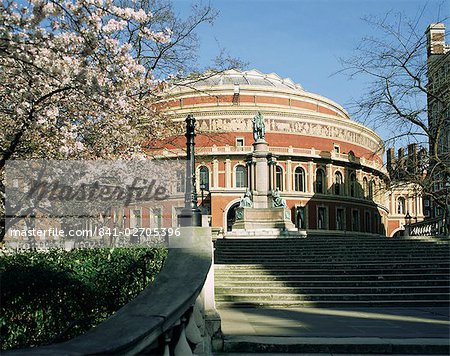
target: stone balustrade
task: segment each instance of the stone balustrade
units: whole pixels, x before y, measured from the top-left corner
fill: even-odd
[[[179,237],[173,237],[169,244],[169,252],[166,262],[152,285],[146,288],[139,296],[119,310],[104,322],[84,334],[66,342],[35,348],[7,351],[3,355],[76,355],[109,354],[132,355],[139,354],[189,356],[193,354],[200,355],[211,355],[212,344],[220,332],[220,320],[214,308],[214,295],[211,232],[211,228],[183,228]]]
[[[433,218],[435,219],[430,219],[408,225],[405,227],[407,236],[440,236],[444,234],[445,230],[444,226],[445,222],[442,218]]]
[[[291,146],[287,147],[275,147],[271,146],[270,151],[274,154],[288,154],[293,156],[316,157],[323,157],[325,153],[328,158],[340,161],[355,163],[387,173],[386,169],[382,164],[363,158],[349,157],[348,154],[332,152],[326,152],[312,148],[311,149],[303,148],[295,148]],[[222,146],[217,146],[213,145],[208,147],[200,147],[196,148],[196,152],[197,156],[213,154],[216,155],[227,155],[231,153],[238,154],[250,154],[252,151],[252,146],[232,146],[228,145]],[[180,156],[178,157],[185,156],[185,151],[181,149],[164,149],[160,150],[156,150],[152,152],[154,156],[167,158]]]

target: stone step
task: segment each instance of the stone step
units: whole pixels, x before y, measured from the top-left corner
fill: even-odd
[[[317,257],[315,256],[297,256],[293,255],[277,256],[264,255],[258,256],[245,256],[236,254],[235,256],[219,256],[215,258],[215,263],[220,264],[220,261],[224,261],[230,264],[246,264],[248,265],[262,263],[266,261],[275,261],[284,262],[287,264],[295,263],[302,264],[306,262],[313,263],[329,263],[335,261],[342,261],[350,263],[354,262],[381,263],[395,263],[399,261],[402,263],[426,263],[430,262],[435,263],[449,263],[450,259],[449,256],[379,256],[375,255],[369,256],[362,256],[330,255]]]
[[[448,275],[440,274],[433,274],[429,273],[424,278],[424,274],[390,274],[392,275],[384,274],[385,275],[377,274],[366,275],[356,274],[352,275],[314,274],[310,275],[306,274],[280,275],[244,275],[222,276],[216,278],[216,283],[221,283],[237,281],[247,282],[248,281],[271,281],[288,282],[300,280],[303,281],[312,281],[333,283],[345,281],[351,282],[368,281],[370,282],[382,280],[389,281],[406,281],[409,279],[423,278],[425,280],[441,279],[444,276],[448,278]]]
[[[418,260],[411,259],[403,260],[399,259],[394,262],[390,259],[365,260],[361,259],[355,260],[333,259],[322,260],[294,259],[285,259],[287,260],[275,259],[249,260],[229,259],[231,260],[222,260],[216,261],[216,266],[234,266],[238,265],[247,266],[259,266],[260,268],[245,267],[248,269],[260,269],[264,270],[303,268],[330,268],[334,269],[339,268],[365,268],[378,267],[379,269],[384,268],[399,268],[403,267],[408,268],[433,268],[433,266],[437,268],[449,268],[447,262],[442,259]]]
[[[322,246],[293,245],[289,246],[271,246],[231,246],[227,245],[221,246],[216,246],[216,249],[220,249],[221,252],[227,252],[244,251],[253,252],[255,248],[262,252],[272,252],[270,251],[278,252],[301,251],[305,252],[306,251],[314,253],[320,253],[323,251],[338,251],[353,252],[361,249],[369,251],[371,250],[389,252],[420,252],[449,252],[449,245],[433,246],[419,246],[421,247],[413,246],[392,246],[388,244],[385,246],[350,245],[346,246],[341,245],[337,246],[330,246],[329,244]]]
[[[268,294],[272,295],[297,294],[319,295],[332,293],[337,296],[354,293],[363,295],[370,294],[400,294],[405,293],[409,294],[424,293],[450,293],[450,289],[447,283],[447,286],[443,285],[435,286],[401,286],[397,285],[385,286],[378,286],[374,287],[370,286],[335,286],[327,287],[323,286],[317,287],[305,287],[283,286],[274,286],[252,287],[248,286],[240,287],[232,287],[220,285],[216,286],[215,291],[216,295],[220,297],[221,295],[252,294]]]
[[[246,245],[250,244],[257,245],[271,245],[269,244],[277,245],[300,244],[327,244],[331,243],[336,244],[344,244],[349,243],[353,244],[357,243],[366,244],[378,244],[381,242],[389,244],[404,245],[414,245],[418,246],[427,245],[438,245],[442,244],[446,245],[450,245],[450,239],[418,240],[405,240],[385,238],[358,238],[346,237],[344,238],[286,238],[270,239],[264,238],[260,239],[256,238],[242,239],[218,239],[214,241],[216,245],[226,244],[227,245]]]
[[[422,249],[412,248],[373,248],[365,246],[357,248],[353,247],[349,248],[319,248],[297,247],[285,248],[287,247],[277,248],[257,248],[259,253],[266,254],[270,253],[277,254],[309,254],[320,255],[346,253],[350,253],[352,254],[360,252],[364,254],[430,254],[428,255],[436,254],[449,255],[450,249],[448,246],[441,248],[426,248]],[[233,248],[227,247],[225,248],[216,248],[216,252],[220,250],[220,254],[231,254],[235,253],[246,254],[253,254],[255,248],[241,248],[237,247]]]
[[[282,265],[286,266],[305,265],[350,265],[375,265],[377,264],[382,265],[395,264],[396,266],[403,265],[409,265],[413,264],[418,265],[434,265],[438,264],[445,265],[446,259],[441,258],[423,259],[418,259],[410,258],[404,259],[400,258],[395,260],[387,258],[381,259],[353,259],[333,257],[318,259],[297,258],[293,257],[277,258],[264,257],[244,258],[235,257],[237,258],[220,258],[215,261],[217,265],[232,264],[239,264],[244,265],[257,264],[265,266]]]
[[[220,260],[216,262],[216,266],[228,266],[232,265],[253,266],[260,266],[262,270],[285,269],[293,269],[297,268],[312,269],[335,269],[339,268],[344,269],[368,269],[376,267],[379,269],[396,269],[403,268],[407,269],[416,268],[422,269],[445,268],[449,268],[448,263],[441,260],[443,259],[433,260],[423,260],[416,263],[411,260],[399,260],[394,263],[392,260],[372,260],[368,261],[362,260],[357,260],[353,261],[349,260],[295,260],[286,259],[285,261],[276,259],[250,260],[234,260]],[[246,269],[254,269],[249,267]]]
[[[256,249],[259,253],[264,254],[311,254],[319,256],[330,254],[351,254],[360,253],[366,255],[374,255],[381,254],[392,255],[401,254],[406,255],[410,254],[427,255],[439,254],[448,256],[450,253],[450,247],[446,246],[442,248],[426,248],[422,249],[412,248],[378,248],[363,246],[357,248],[353,247],[349,248],[339,247],[334,248],[318,247],[311,248],[305,247],[285,247],[279,248],[273,247],[272,249],[268,248],[260,248],[256,247],[252,248],[238,248],[240,247],[232,248],[216,248],[216,253],[225,254],[232,254],[236,253],[243,254],[254,254]]]
[[[270,286],[273,287],[289,287],[306,288],[319,286],[320,288],[335,287],[385,287],[395,285],[408,287],[419,286],[443,286],[450,287],[450,278],[435,279],[392,280],[391,281],[381,280],[359,280],[355,281],[341,280],[325,281],[321,280],[319,281],[315,280],[309,281],[300,280],[282,281],[274,280],[276,281],[246,280],[232,280],[219,278],[215,286],[221,288],[244,287],[250,288]]]
[[[247,301],[216,301],[217,307],[222,308],[277,308],[316,307],[320,308],[339,307],[343,308],[348,307],[356,308],[361,307],[449,307],[449,300],[435,300],[433,297],[429,299],[393,300],[389,298],[382,300],[375,301],[371,300],[358,301],[356,300],[322,301],[318,300],[314,301],[291,301],[269,300]]]
[[[412,355],[450,355],[450,350],[448,339],[444,338],[391,338],[369,337],[292,337],[258,336],[232,336],[224,339],[223,351],[229,353],[235,353],[242,356],[246,353],[254,355],[261,354],[277,353],[280,355],[284,354],[333,355],[349,355],[354,354],[360,356],[370,354],[374,356],[384,354],[395,354],[399,356]]]
[[[263,281],[277,280],[284,281],[301,280],[306,281],[310,280],[327,281],[337,281],[341,280],[346,281],[350,281],[367,280],[371,281],[376,280],[401,280],[420,279],[424,280],[440,278],[445,272],[437,273],[418,273],[404,274],[406,273],[396,274],[395,272],[385,273],[382,270],[377,273],[372,272],[367,275],[353,271],[353,273],[341,273],[334,274],[333,271],[322,271],[322,273],[314,271],[311,274],[310,271],[297,272],[287,271],[286,273],[268,274],[245,273],[226,274],[216,274],[216,282],[228,280],[233,281],[239,280],[246,281],[256,280]]]
[[[435,292],[425,293],[362,293],[358,293],[336,294],[337,293],[325,294],[326,293],[308,294],[274,293],[250,293],[220,294],[216,296],[216,302],[248,302],[289,301],[303,301],[307,302],[324,301],[332,302],[347,301],[361,301],[372,302],[383,301],[406,300],[413,300],[417,301],[422,300],[432,300],[450,304],[450,292],[433,293]]]
[[[215,269],[219,271],[224,270],[261,270],[266,271],[281,270],[304,269],[351,269],[356,268],[371,269],[398,269],[402,267],[406,270],[409,269],[430,269],[434,266],[436,268],[443,268],[449,270],[450,263],[445,259],[419,260],[412,259],[395,261],[389,260],[359,260],[355,261],[349,260],[329,260],[325,261],[319,260],[296,260],[278,260],[256,261],[241,261],[215,262]]]
[[[278,249],[268,250],[259,249],[258,251],[260,255],[299,255],[319,256],[346,254],[354,255],[359,254],[366,256],[375,255],[385,255],[389,256],[398,255],[419,255],[431,256],[436,255],[445,256],[449,256],[450,252],[447,248],[442,250],[407,250],[403,249],[399,250],[395,250],[389,249],[390,250],[363,249],[358,249],[346,250],[342,249],[320,250],[316,251],[305,249]],[[226,255],[240,254],[243,255],[251,255],[255,251],[248,249],[249,250],[237,249],[231,250],[225,249],[220,251],[219,256]]]
[[[365,249],[339,250],[341,249],[321,250],[316,251],[307,249],[285,249],[278,249],[268,250],[258,249],[259,255],[288,256],[315,256],[320,257],[330,255],[350,255],[373,256],[383,255],[390,256],[435,256],[435,255],[439,256],[448,257],[450,253],[449,249],[439,250],[423,250],[419,251],[415,250],[404,250],[406,249],[399,250],[391,249],[387,250]],[[255,252],[250,249],[247,250],[239,249],[233,250],[221,250],[220,252],[216,251],[216,256],[226,256],[238,254],[241,255],[251,255]]]
[[[363,261],[354,263],[348,262],[331,262],[327,263],[321,262],[308,262],[308,263],[300,261],[287,262],[279,261],[268,261],[269,263],[254,263],[250,264],[246,263],[234,264],[223,264],[217,263],[215,266],[215,270],[219,271],[223,269],[226,270],[256,270],[271,271],[310,270],[334,270],[338,269],[345,270],[359,269],[366,270],[372,269],[381,270],[394,270],[429,269],[443,269],[448,271],[450,266],[449,262],[436,261],[434,262],[398,262],[383,262],[373,261],[367,262]]]
[[[422,274],[426,275],[431,274],[448,274],[448,268],[435,268],[431,269],[423,268],[409,268],[397,269],[376,268],[376,266],[372,268],[328,268],[327,267],[319,268],[297,268],[281,269],[276,267],[263,269],[256,269],[246,268],[240,269],[236,268],[226,269],[216,269],[216,275],[245,275],[278,276],[283,275],[287,276],[298,275],[340,275],[360,275],[364,273],[371,274],[379,276],[401,274]]]
[[[390,244],[407,245],[432,245],[449,244],[449,240],[400,240],[385,238],[368,239],[362,238],[330,238],[326,239],[296,238],[286,238],[270,239],[264,238],[260,239],[256,238],[250,238],[248,239],[219,239],[215,240],[215,244],[232,244],[236,245],[255,244],[261,244],[259,245],[268,244],[282,245],[291,244],[320,244],[331,243],[336,244],[355,243],[378,244],[381,242]]]
[[[448,251],[450,245],[428,245],[426,246],[422,245],[418,246],[408,245],[403,246],[399,245],[394,245],[387,243],[380,247],[380,243],[376,244],[358,244],[334,245],[330,243],[319,245],[296,244],[284,245],[280,245],[274,244],[273,246],[256,244],[246,245],[216,245],[215,248],[224,251],[252,251],[255,249],[262,251],[275,251],[300,250],[313,252],[326,251],[352,251],[361,249],[363,250],[386,251],[414,251],[418,252],[423,251]]]
[[[297,259],[300,261],[306,259],[316,260],[320,261],[324,259],[336,258],[345,259],[351,259],[374,260],[391,258],[390,259],[396,258],[408,260],[419,260],[426,259],[433,260],[440,259],[444,261],[448,261],[450,257],[450,254],[446,253],[412,253],[414,252],[406,253],[393,254],[384,253],[359,251],[360,253],[355,252],[351,253],[347,252],[339,252],[315,254],[309,254],[304,252],[298,253],[294,252],[288,253],[261,253],[257,256],[247,252],[237,252],[235,253],[225,253],[215,254],[215,260],[244,259],[255,259],[259,258],[274,259]]]
[[[216,246],[215,250],[225,253],[253,253],[257,250],[262,253],[274,252],[275,253],[311,253],[316,254],[339,253],[353,253],[359,251],[365,253],[401,253],[405,254],[410,253],[426,253],[431,254],[435,253],[448,254],[450,253],[450,246],[432,247],[424,246],[426,247],[415,247],[387,246],[383,247],[371,246],[357,246],[353,245],[348,247],[342,246],[331,247],[329,246],[275,246],[271,247],[267,246],[260,246],[246,247],[234,246],[232,247],[228,246],[224,247]]]
[[[216,300],[219,306],[265,306],[269,307],[324,306],[448,306],[450,297],[450,249],[447,240],[406,240],[378,238],[325,238],[286,239],[271,240],[263,239],[231,240],[217,240],[215,246],[215,274]]]

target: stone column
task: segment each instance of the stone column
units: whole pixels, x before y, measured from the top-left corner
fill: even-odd
[[[350,190],[350,173],[347,167],[346,169],[345,167],[344,174],[343,180],[344,180],[343,184],[343,188],[344,194],[345,196],[349,196]]]
[[[230,159],[226,159],[225,164],[225,187],[227,188],[231,188],[231,163]]]
[[[253,190],[253,165],[251,159],[252,158],[248,159],[247,159],[246,163],[247,175],[247,187],[249,190]]]
[[[220,185],[218,183],[219,179],[219,176],[218,161],[219,160],[215,159],[213,161],[213,187],[216,188]]]
[[[307,191],[311,193],[315,192],[314,191],[314,175],[313,162],[309,161],[311,162],[308,162],[308,175],[307,182],[308,186]]]
[[[276,189],[276,171],[277,161],[275,157],[271,157],[270,163],[271,167],[270,184],[269,186],[271,191]]]
[[[333,185],[333,180],[334,178],[332,174],[332,166],[331,164],[327,164],[326,167],[326,185],[327,183],[326,192],[328,194],[330,192]]]
[[[363,179],[362,175],[362,171],[361,170],[357,170],[356,173],[357,182],[355,190],[356,197],[361,198],[363,198],[362,189]]]
[[[418,195],[417,198],[418,202],[417,200],[418,211],[418,215],[422,216],[423,214],[423,201],[422,196]]]
[[[391,214],[397,214],[395,200],[395,194],[392,193],[390,194],[389,195],[390,204]]]
[[[286,191],[292,191],[292,162],[290,159],[286,161]]]
[[[252,161],[255,162],[255,186],[253,192],[253,203],[255,208],[268,208],[268,202],[269,186],[270,182],[269,177],[269,169],[268,160],[269,154],[268,145],[266,141],[260,139],[253,143],[254,150],[252,156]]]
[[[269,190],[272,190],[273,188],[273,179],[272,181],[273,173],[273,165],[271,161],[269,159],[268,163],[269,171],[268,170],[269,176]]]
[[[256,184],[256,161],[255,163],[252,159],[252,177],[251,175],[252,183],[252,191],[255,190]]]

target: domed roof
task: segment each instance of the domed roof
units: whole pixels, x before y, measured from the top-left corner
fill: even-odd
[[[278,75],[274,73],[269,74],[265,74],[253,69],[248,71],[228,70],[220,73],[214,74],[207,78],[197,81],[191,85],[195,87],[229,85],[239,85],[260,86],[271,87],[288,90],[303,90],[303,87],[299,84],[294,83],[290,78],[282,78]]]

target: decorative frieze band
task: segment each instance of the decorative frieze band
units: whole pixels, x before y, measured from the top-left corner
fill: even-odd
[[[370,136],[357,127],[353,128],[348,128],[345,122],[330,119],[328,123],[316,122],[317,118],[306,115],[301,115],[289,114],[281,115],[278,113],[270,113],[270,115],[266,115],[266,131],[273,133],[286,133],[334,139],[341,141],[349,142],[369,149],[375,152],[379,150],[381,142]],[[247,113],[236,111],[221,112],[222,115],[211,115],[211,113],[194,113],[198,120],[197,128],[199,132],[221,132],[225,131],[232,132],[241,131],[252,132],[252,122]],[[273,118],[273,116],[280,116],[284,118]],[[203,117],[208,115],[208,118]]]

